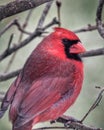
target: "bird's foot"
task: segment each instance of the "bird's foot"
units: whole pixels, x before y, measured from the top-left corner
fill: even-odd
[[[73,122],[78,123],[83,123],[81,121],[76,119],[73,117],[63,115],[63,116],[60,117],[55,121],[63,123],[65,127],[69,127],[71,125],[69,124]]]
[[[51,119],[50,124],[56,123],[56,120],[52,120]]]

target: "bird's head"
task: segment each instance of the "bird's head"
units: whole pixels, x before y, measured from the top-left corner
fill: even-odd
[[[51,41],[51,46],[54,46],[54,50],[55,49],[60,52],[60,56],[67,56],[65,57],[69,58],[81,61],[81,59],[79,55],[81,53],[85,52],[85,49],[82,44],[80,40],[77,35],[73,32],[69,30],[65,30],[67,29],[57,27],[57,28],[54,29],[55,31],[49,35],[49,41]]]

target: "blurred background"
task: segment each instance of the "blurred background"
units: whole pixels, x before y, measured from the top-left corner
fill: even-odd
[[[84,63],[85,67],[84,69],[85,75],[84,83],[83,84],[83,88],[79,97],[76,102],[65,114],[70,115],[80,120],[85,114],[93,103],[97,97],[100,89],[96,89],[95,86],[99,86],[104,87],[104,56],[97,56],[95,57],[83,58]],[[98,3],[98,0],[62,0],[61,15],[61,19],[62,27],[73,30],[79,29],[83,27],[86,27],[88,24],[95,25],[96,15],[96,11]],[[27,58],[35,47],[42,39],[42,37],[38,37],[31,42],[26,46],[18,51],[9,71],[10,72],[17,69],[22,68]],[[77,34],[80,38],[82,42],[87,50],[95,49],[99,48],[104,47],[104,41],[99,34],[96,29],[96,31],[79,33]],[[86,125],[104,128],[104,96],[98,107],[94,110],[90,114],[84,122]],[[8,43],[11,33],[15,34],[14,35],[12,43],[18,43],[19,39],[20,33],[14,25],[11,29],[5,33],[0,37],[0,53],[2,53],[7,47]],[[45,5],[43,5],[33,10],[32,14],[28,23],[28,25],[26,28],[27,31],[32,32],[34,31],[37,25],[39,19],[43,10]],[[22,26],[22,24],[23,24],[27,15],[29,11],[24,12],[5,19],[0,22],[0,30],[1,30],[9,23],[14,19],[17,18]],[[0,130],[11,130],[11,123],[9,122],[8,115],[8,111],[0,121]],[[52,6],[46,19],[44,25],[48,24],[53,18],[53,17],[57,17],[57,9],[55,3]],[[5,91],[5,93],[14,79],[13,79],[8,80],[3,82],[0,82],[0,91]],[[1,75],[4,72],[8,65],[9,59],[10,61],[11,56],[10,56],[4,60],[0,63],[0,71]],[[1,5],[5,4],[13,0],[0,0],[0,5]],[[41,126],[49,126],[50,124],[46,122],[45,124],[43,123],[37,125],[38,127]],[[51,32],[53,27],[52,27],[46,31]],[[22,39],[22,40],[26,38],[27,36],[28,35],[24,35]],[[103,11],[103,17],[104,15],[104,9]],[[103,19],[104,21],[104,16]],[[61,124],[56,124],[59,125]]]

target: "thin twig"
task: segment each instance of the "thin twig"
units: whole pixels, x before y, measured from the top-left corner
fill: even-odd
[[[86,53],[81,54],[80,53],[81,57],[86,58],[86,57],[99,56],[104,55],[104,48],[98,48],[100,49],[97,49],[93,50],[95,49],[88,51],[84,52]]]
[[[54,25],[59,24],[59,21],[55,18],[57,17],[53,18],[53,20],[49,23],[43,27],[43,30],[45,30]]]
[[[0,37],[2,35],[10,28],[14,25],[14,21],[16,20],[14,20],[8,24],[1,32],[0,30]]]
[[[20,25],[17,19],[15,19],[7,25],[0,33],[0,37],[1,36],[10,28],[14,25],[18,28],[18,30],[28,35],[31,35],[31,33],[24,30]]]
[[[39,36],[44,32],[45,28],[43,28],[42,31],[36,29],[36,30],[33,34],[29,35],[31,36],[29,37],[23,41],[18,45],[11,48],[10,48],[8,52],[6,51],[3,52],[0,56],[0,62],[2,60],[9,55],[21,48],[27,44],[36,37]],[[52,2],[49,2],[46,6],[44,10],[38,23],[37,27],[37,29],[39,25],[40,27],[40,23],[42,27],[43,25],[42,24],[44,23],[46,16],[47,13],[48,15],[48,12],[52,4]],[[18,27],[20,29],[21,29],[20,26],[20,25],[16,19],[14,22]]]
[[[50,129],[48,130],[52,129],[50,130],[55,129],[67,129],[64,127],[60,127],[54,126],[56,127],[44,127],[33,129],[31,130],[47,130]]]
[[[41,29],[42,31],[37,30],[24,40],[18,45],[16,45],[9,49],[8,52],[4,51],[0,56],[0,61],[4,60],[6,57],[18,50],[23,47],[29,43],[35,38],[39,36],[43,33],[44,33],[44,32],[46,28],[46,25],[44,29],[44,27]],[[55,22],[54,23],[49,26],[49,27],[58,23]]]
[[[100,34],[103,39],[104,37],[104,29],[102,21],[102,12],[104,4],[104,0],[99,0],[99,3],[97,8],[96,17],[96,22],[99,34]]]
[[[23,33],[28,34],[26,35],[31,35],[33,33],[28,32],[23,29],[24,28],[20,26],[20,24],[17,19],[15,20],[14,21],[14,25],[15,25],[19,28],[17,29]]]
[[[5,92],[0,92],[0,101],[1,103],[5,95]]]
[[[27,26],[31,15],[33,11],[33,9],[31,9],[28,13],[26,19],[25,17],[25,21],[22,26],[22,28],[24,31]],[[21,41],[24,33],[21,31],[20,36],[18,42],[19,44]],[[31,34],[30,33],[30,35],[31,35]]]
[[[45,7],[39,20],[37,27],[37,29],[39,29],[43,28],[43,24],[50,9],[52,5],[53,1],[49,2],[48,2]]]
[[[86,32],[90,31],[94,31],[97,30],[97,25],[93,25],[89,24],[85,27],[83,27],[79,29],[75,30],[73,30],[73,32],[78,33]],[[104,23],[103,26],[104,28]]]
[[[61,27],[61,5],[62,5],[60,0],[57,0],[56,3],[57,9],[58,19],[59,23],[59,27]]]
[[[5,51],[0,55],[0,61],[1,61],[11,54],[18,50],[26,45],[31,41],[38,36],[40,36],[42,32],[39,32],[35,31],[34,33],[29,36],[29,37],[24,40],[18,45],[16,45],[9,49],[7,53],[7,51]]]
[[[7,48],[5,51],[8,51],[12,42],[14,34],[12,33],[9,40]]]
[[[91,112],[93,110],[98,106],[103,96],[102,93],[103,95],[104,89],[104,88],[102,88],[97,98],[93,104],[85,115],[81,120],[82,123]]]
[[[12,72],[1,74],[0,75],[0,82],[3,81],[4,81],[17,76],[19,74],[22,69],[18,69],[18,70]]]
[[[24,23],[22,27],[23,27],[24,30],[27,26],[30,19],[31,15],[33,11],[33,9],[31,9],[27,15],[27,16]]]
[[[81,130],[103,130],[100,128],[96,128],[89,126],[86,125],[81,123],[76,122],[72,122],[65,119],[65,120],[62,118],[58,118],[56,121],[65,125],[66,127],[63,128],[69,129],[72,128],[70,129]]]
[[[21,27],[18,22],[19,21],[15,21],[19,24],[16,24],[20,26],[18,27],[23,30],[25,30],[25,29],[28,24],[28,22],[32,13],[33,9],[31,9],[27,15],[27,16],[23,25],[22,24],[22,29]],[[8,72],[14,60],[17,53],[17,51],[14,53],[13,54],[10,59],[5,70],[5,73]],[[18,43],[19,45],[21,41],[24,33],[23,31],[20,31],[20,35],[19,38]]]
[[[7,53],[9,49],[12,41],[13,37],[14,34],[11,34],[10,38],[7,49],[6,48]],[[11,63],[10,61],[7,66],[8,67],[6,67],[4,72],[6,73],[8,70]]]

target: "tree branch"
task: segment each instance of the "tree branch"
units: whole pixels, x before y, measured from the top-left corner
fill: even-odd
[[[31,9],[28,13],[25,19],[25,21],[21,27],[18,21],[17,21],[21,29],[22,27],[22,30],[25,30],[26,26],[27,28],[28,22],[33,11],[33,9]],[[8,72],[11,67],[14,60],[16,56],[17,52],[15,52],[11,57],[6,67],[4,72],[6,72],[4,73]],[[23,37],[24,33],[23,31],[20,31],[20,35],[18,39],[18,44],[21,42]]]
[[[12,16],[19,13],[30,9],[35,8],[38,6],[40,6],[40,5],[50,1],[54,1],[52,0],[14,0],[14,1],[9,3],[5,5],[0,6],[0,20],[1,20],[7,17]]]
[[[56,22],[55,20],[56,19],[52,20],[53,21],[49,23],[48,26],[46,26],[44,27],[40,30],[33,31],[35,32],[33,33],[29,36],[27,36],[29,37],[24,40],[18,45],[16,45],[11,48],[7,51],[4,51],[0,56],[0,61],[4,60],[5,58],[19,49],[23,47],[33,40],[35,38],[38,36],[40,36],[43,32],[44,34],[45,29],[47,29],[47,27],[49,27],[53,25],[58,24],[57,20]]]
[[[22,69],[18,69],[18,70],[12,72],[1,74],[0,75],[0,82],[3,81],[4,81],[17,76],[19,74]]]
[[[37,29],[41,29],[43,26],[43,24],[49,11],[51,6],[52,6],[53,1],[52,1],[47,4],[46,5],[40,18],[37,26]]]
[[[36,37],[41,35],[41,32],[36,31],[32,34],[18,45],[16,45],[11,48],[7,51],[4,51],[0,56],[0,61],[1,61],[8,56],[14,52],[15,52],[19,49],[25,46],[26,45]]]
[[[98,48],[100,49],[91,50],[86,52],[82,54],[81,53],[81,57],[88,57],[97,56],[104,55],[104,48]]]
[[[83,124],[72,122],[70,124],[70,127],[66,128],[68,127],[56,127],[58,126],[54,127],[45,127],[34,129],[32,130],[47,130],[52,129],[50,130],[55,129],[63,129],[70,130],[71,127],[71,129],[80,130],[103,130],[99,128],[90,127]]]
[[[97,25],[93,25],[89,24],[85,27],[83,27],[79,29],[75,30],[73,30],[73,32],[78,33],[86,32],[91,31],[95,31],[97,29]],[[104,24],[101,25],[104,27]]]
[[[99,0],[99,2],[96,14],[96,22],[99,34],[100,34],[103,39],[104,37],[104,29],[102,21],[102,12],[104,4],[104,0]]]
[[[0,30],[0,36],[1,36],[10,28],[14,25],[18,28],[18,30],[22,32],[23,33],[28,34],[26,35],[31,35],[31,33],[24,30],[21,26],[17,19],[15,19],[7,25],[1,32]]]
[[[98,106],[103,96],[102,93],[103,95],[104,89],[104,88],[102,88],[98,96],[95,101],[92,105],[88,111],[82,119],[81,121],[82,123],[91,112],[92,111]]]
[[[89,126],[76,122],[69,122],[67,125],[69,126],[65,127],[65,128],[69,129],[67,128],[71,129],[70,128],[72,129],[79,130],[103,130],[100,128],[96,128]],[[61,120],[59,120],[57,121],[64,124],[65,122],[64,120],[64,122]]]
[[[1,103],[5,95],[5,92],[0,92],[0,101]]]

